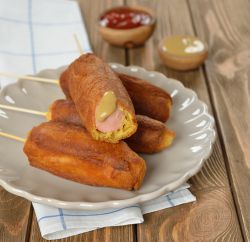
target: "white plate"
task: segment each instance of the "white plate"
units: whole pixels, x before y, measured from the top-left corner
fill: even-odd
[[[11,140],[7,138],[0,137],[0,185],[10,192],[28,199],[32,201],[63,208],[92,210],[115,207],[127,206],[153,199],[175,189],[186,181],[200,170],[205,159],[210,155],[213,143],[215,139],[214,122],[213,118],[208,114],[206,105],[198,99],[195,93],[191,90],[186,88],[178,81],[168,78],[162,74],[157,72],[149,72],[142,68],[134,66],[126,67],[122,65],[113,63],[111,66],[116,71],[136,76],[146,80],[168,91],[174,99],[173,111],[170,119],[167,123],[168,127],[175,131],[177,135],[172,146],[160,153],[152,155],[143,155],[147,163],[147,174],[141,188],[137,191],[126,191],[117,189],[96,187],[84,185],[64,179],[30,166],[27,159],[22,150],[23,146],[21,142]],[[26,80],[20,80],[16,83],[8,86],[1,91],[0,96],[0,103],[6,104],[43,111],[47,111],[49,105],[55,100],[64,96],[57,85],[34,82]],[[31,128],[40,123],[46,121],[43,117],[11,111],[0,110],[0,129],[5,132],[25,137]],[[63,68],[55,70],[45,70],[38,74],[40,76],[56,79],[58,78]]]

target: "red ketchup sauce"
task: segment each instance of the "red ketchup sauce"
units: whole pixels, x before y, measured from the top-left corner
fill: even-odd
[[[148,25],[152,22],[152,16],[148,13],[144,11],[127,7],[117,7],[119,8],[114,8],[105,12],[100,18],[100,25],[104,27],[107,27],[115,29],[129,29],[136,28],[141,26]]]

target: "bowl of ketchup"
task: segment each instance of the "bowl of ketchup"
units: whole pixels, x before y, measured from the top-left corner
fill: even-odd
[[[137,46],[143,45],[147,39],[151,36],[154,30],[155,24],[155,18],[151,10],[144,7],[138,6],[123,6],[110,9],[106,11],[100,16],[99,21],[99,29],[102,36],[106,41],[113,45],[123,47],[131,48]]]

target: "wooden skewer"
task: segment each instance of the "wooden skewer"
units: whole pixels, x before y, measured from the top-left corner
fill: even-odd
[[[59,84],[59,80],[32,76],[18,75],[10,73],[2,72],[0,72],[0,76],[13,77],[13,78],[24,79],[29,80],[42,82],[55,84]],[[4,109],[9,110],[27,113],[43,116],[47,116],[47,112],[42,112],[34,110],[22,108],[6,105],[0,104],[0,108]],[[24,142],[27,140],[23,138],[15,135],[9,134],[4,132],[0,132],[0,136],[8,138],[22,142]],[[80,54],[82,54],[84,53],[79,40],[76,34],[74,34],[75,41]]]
[[[47,114],[46,112],[42,112],[34,110],[22,108],[12,106],[6,105],[4,105],[0,104],[0,108],[2,109],[15,111],[27,113],[38,115],[42,116],[46,116]]]
[[[25,142],[27,140],[18,136],[12,135],[4,132],[0,132],[0,136],[8,138],[22,142]]]
[[[80,54],[84,54],[84,52],[81,45],[78,37],[77,34],[74,34],[74,38],[77,46],[77,48]]]
[[[33,76],[19,75],[11,73],[4,72],[0,72],[0,76],[12,77],[14,78],[23,79],[35,81],[48,83],[55,84],[59,84],[59,80],[53,79],[44,78],[40,77]]]
[[[0,76],[10,77],[20,79],[24,79],[28,80],[41,82],[55,84],[59,85],[59,80],[46,78],[34,76],[21,75],[13,74],[15,73],[4,72],[0,72]],[[84,53],[79,40],[76,34],[74,34],[74,38],[78,49],[80,54],[82,54]]]

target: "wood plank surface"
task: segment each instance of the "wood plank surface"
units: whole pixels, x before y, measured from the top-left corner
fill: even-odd
[[[225,165],[219,140],[217,140],[212,155],[205,164],[201,172],[191,179],[193,193],[197,196],[197,202],[192,204],[183,205],[173,208],[146,215],[144,224],[138,225],[137,228],[138,241],[238,241],[242,241],[242,237],[232,196]],[[153,36],[144,47],[128,51],[130,64],[143,66],[147,69],[151,70],[156,70],[164,73],[168,76],[182,81],[184,85],[195,90],[200,98],[208,104],[211,112],[210,101],[202,69],[182,73],[171,70],[163,66],[160,61],[156,49],[158,43],[165,35],[182,34],[194,34],[188,6],[186,0],[170,1],[158,0],[154,6],[157,17],[157,25],[156,30]],[[128,4],[145,4],[145,1],[126,0]],[[150,4],[152,7],[152,0]]]
[[[173,208],[162,210],[145,216],[145,222],[138,226],[138,241],[162,242],[167,241],[189,242],[198,241],[226,241],[224,242],[233,241],[242,241],[238,227],[239,226],[235,226],[235,220],[231,214],[234,209],[232,202],[228,199],[231,195],[229,190],[223,187],[219,188],[215,188],[193,191],[197,198],[197,202],[178,206]]]
[[[32,213],[31,212],[31,203],[27,200],[16,196],[11,194],[6,191],[0,186],[0,241],[3,242],[13,242],[13,241],[17,242],[26,241],[29,237],[29,228],[30,226],[29,221],[30,221],[29,217]]]
[[[147,69],[160,71],[168,76],[181,80],[184,85],[195,90],[201,100],[207,103],[211,112],[214,111],[219,124],[218,129],[219,136],[214,146],[213,153],[199,173],[191,179],[192,191],[197,197],[197,202],[179,206],[146,215],[144,223],[136,226],[131,225],[105,228],[60,240],[53,240],[59,242],[93,241],[97,242],[106,241],[129,242],[136,241],[140,242],[157,241],[243,241],[242,234],[235,207],[234,200],[237,206],[244,238],[250,241],[250,194],[249,190],[250,178],[250,156],[248,139],[250,132],[248,121],[250,117],[249,112],[249,69],[250,63],[249,59],[250,33],[249,22],[250,0],[227,1],[205,0],[201,1],[195,0],[190,1],[186,0],[118,0],[106,1],[94,0],[90,1],[78,0],[83,14],[94,52],[108,62],[125,63],[142,66]],[[101,12],[113,6],[125,4],[139,4],[146,5],[154,9],[157,15],[157,28],[152,38],[142,47],[127,51],[111,46],[103,41],[98,31],[98,17]],[[166,35],[179,34],[194,34],[195,30],[200,37],[208,42],[210,53],[203,72],[203,67],[197,70],[183,73],[171,70],[163,66],[159,60],[156,47],[160,39]],[[30,204],[27,200],[14,196],[0,188],[0,242],[17,241],[46,242],[41,236],[38,225]],[[230,183],[233,188],[233,198]]]
[[[79,0],[80,7],[85,21],[86,26],[90,39],[91,44],[94,52],[96,54],[108,62],[116,62],[120,63],[125,64],[125,50],[120,48],[113,47],[103,41],[98,31],[98,17],[104,10],[114,6],[120,5],[124,4],[122,0],[110,1],[105,1],[93,0],[91,1]],[[135,234],[134,236],[135,229],[133,225],[127,226],[109,227],[82,234],[64,239],[58,240],[54,240],[52,241],[69,242],[113,242],[131,242],[135,241]],[[46,242],[41,236],[35,215],[33,217],[31,230],[30,241],[33,242]]]
[[[206,64],[206,72],[219,128],[219,135],[223,138],[224,142],[225,156],[237,207],[238,215],[240,219],[245,240],[250,241],[250,157],[250,128],[249,124],[250,118],[250,80],[250,74],[249,70],[250,66],[250,29],[249,25],[250,19],[250,1],[246,0],[238,0],[218,1],[214,0],[208,1],[203,1],[191,0],[190,4],[194,25],[197,32],[200,36],[208,42],[210,50],[210,57]]]
[[[87,30],[93,50],[93,52],[108,62],[112,62],[125,63],[125,53],[124,49],[118,48],[110,45],[101,38],[98,28],[98,19],[100,15],[107,9],[117,6],[123,5],[124,1],[122,0],[103,1],[97,0],[86,1],[84,0],[78,0],[81,9],[82,15],[84,18]]]

